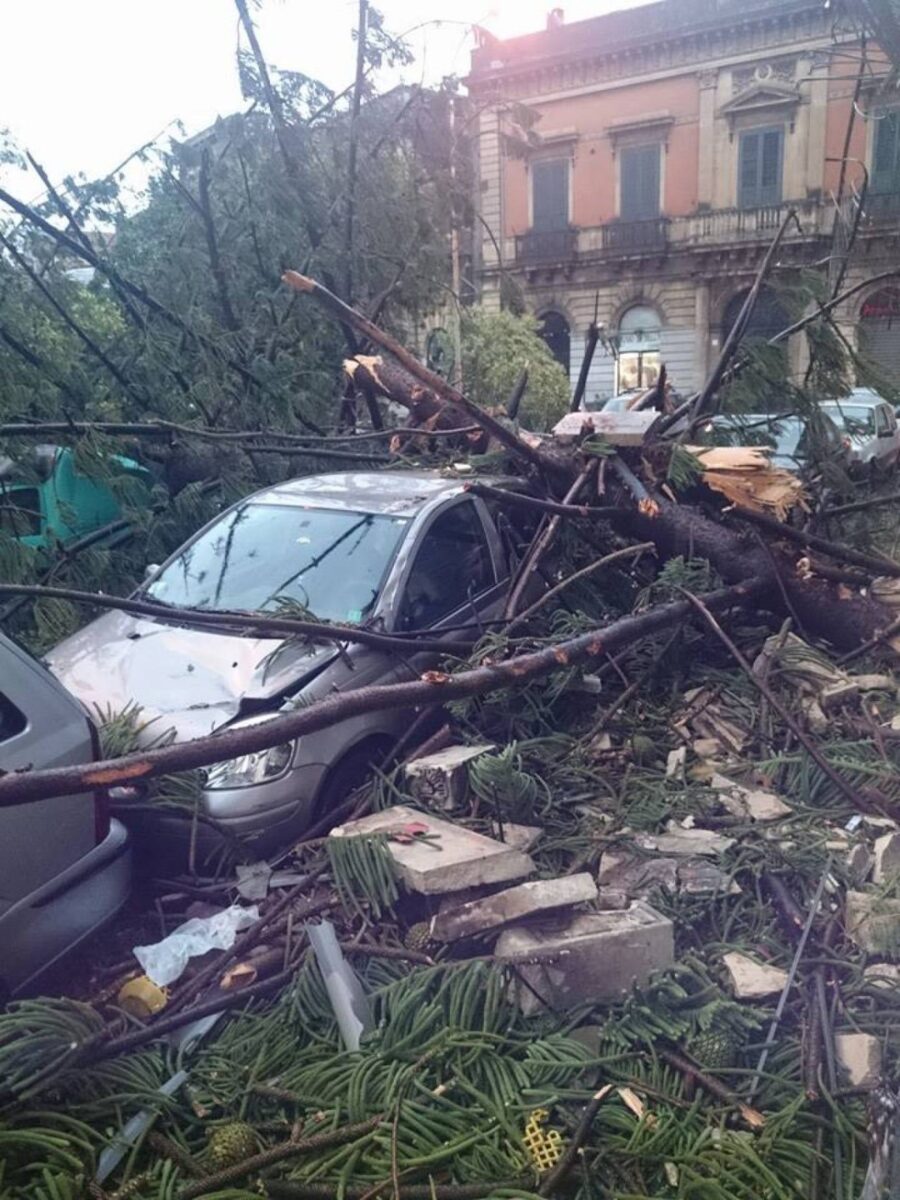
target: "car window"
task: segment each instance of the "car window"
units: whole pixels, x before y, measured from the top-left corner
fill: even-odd
[[[424,537],[415,557],[408,577],[400,614],[400,626],[404,629],[427,628],[493,585],[495,578],[489,549],[480,517],[472,501],[465,501],[457,504],[436,518]]]
[[[0,488],[0,531],[15,537],[19,537],[40,534],[42,518],[40,493],[36,487]]]
[[[879,435],[889,433],[891,429],[890,422],[888,418],[888,409],[885,407],[879,407],[876,411],[876,430]]]
[[[27,723],[25,716],[4,694],[0,692],[0,743],[10,739],[23,731]]]
[[[323,620],[358,623],[371,614],[398,543],[408,524],[408,519],[365,512],[307,508],[300,505],[249,503],[234,508],[182,550],[146,588],[146,594],[156,602],[184,607],[219,610],[274,611],[288,604],[299,605]]]

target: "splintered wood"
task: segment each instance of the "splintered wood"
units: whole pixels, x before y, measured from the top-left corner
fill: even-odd
[[[772,515],[782,520],[794,507],[807,508],[805,488],[799,479],[789,471],[772,465],[767,451],[759,447],[709,447],[687,446],[687,450],[703,464],[702,480],[707,486],[725,496],[730,503],[740,508]]]

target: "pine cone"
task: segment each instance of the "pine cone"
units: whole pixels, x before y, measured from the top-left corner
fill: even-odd
[[[259,1142],[255,1130],[245,1122],[235,1121],[214,1130],[209,1138],[208,1145],[209,1158],[217,1170],[237,1164],[257,1153],[259,1149]]]
[[[404,946],[408,949],[414,951],[425,951],[432,942],[430,922],[423,921],[412,925],[407,930],[403,939]]]
[[[713,1025],[710,1029],[697,1033],[686,1043],[685,1048],[687,1052],[701,1068],[712,1073],[730,1068],[736,1064],[742,1045],[735,1032],[723,1026]]]

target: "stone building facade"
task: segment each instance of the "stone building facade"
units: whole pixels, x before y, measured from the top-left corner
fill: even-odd
[[[540,319],[548,342],[576,380],[587,329],[596,312],[604,331],[587,384],[588,404],[653,381],[662,361],[675,388],[686,393],[703,380],[776,231],[791,207],[798,213],[778,253],[778,278],[813,266],[844,287],[900,265],[900,94],[880,86],[885,72],[877,50],[861,49],[851,28],[843,29],[835,9],[814,0],[665,0],[567,25],[560,9],[550,14],[546,31],[501,42],[482,32],[467,82],[477,121],[479,240],[477,270],[483,304],[496,309],[514,294]],[[900,377],[900,276],[863,289],[837,311],[846,335]],[[768,292],[756,311],[755,333],[776,332],[787,324],[779,298]],[[849,259],[844,250],[862,196],[858,238]],[[803,344],[792,345],[788,355],[790,368],[802,371]]]

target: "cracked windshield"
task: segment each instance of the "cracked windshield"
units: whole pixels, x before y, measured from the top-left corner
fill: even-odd
[[[220,610],[271,611],[288,606],[299,606],[322,620],[357,623],[370,616],[390,562],[407,523],[406,519],[361,512],[348,512],[256,504],[240,507],[217,522],[184,549],[147,588],[145,594],[155,602],[180,607]]]

